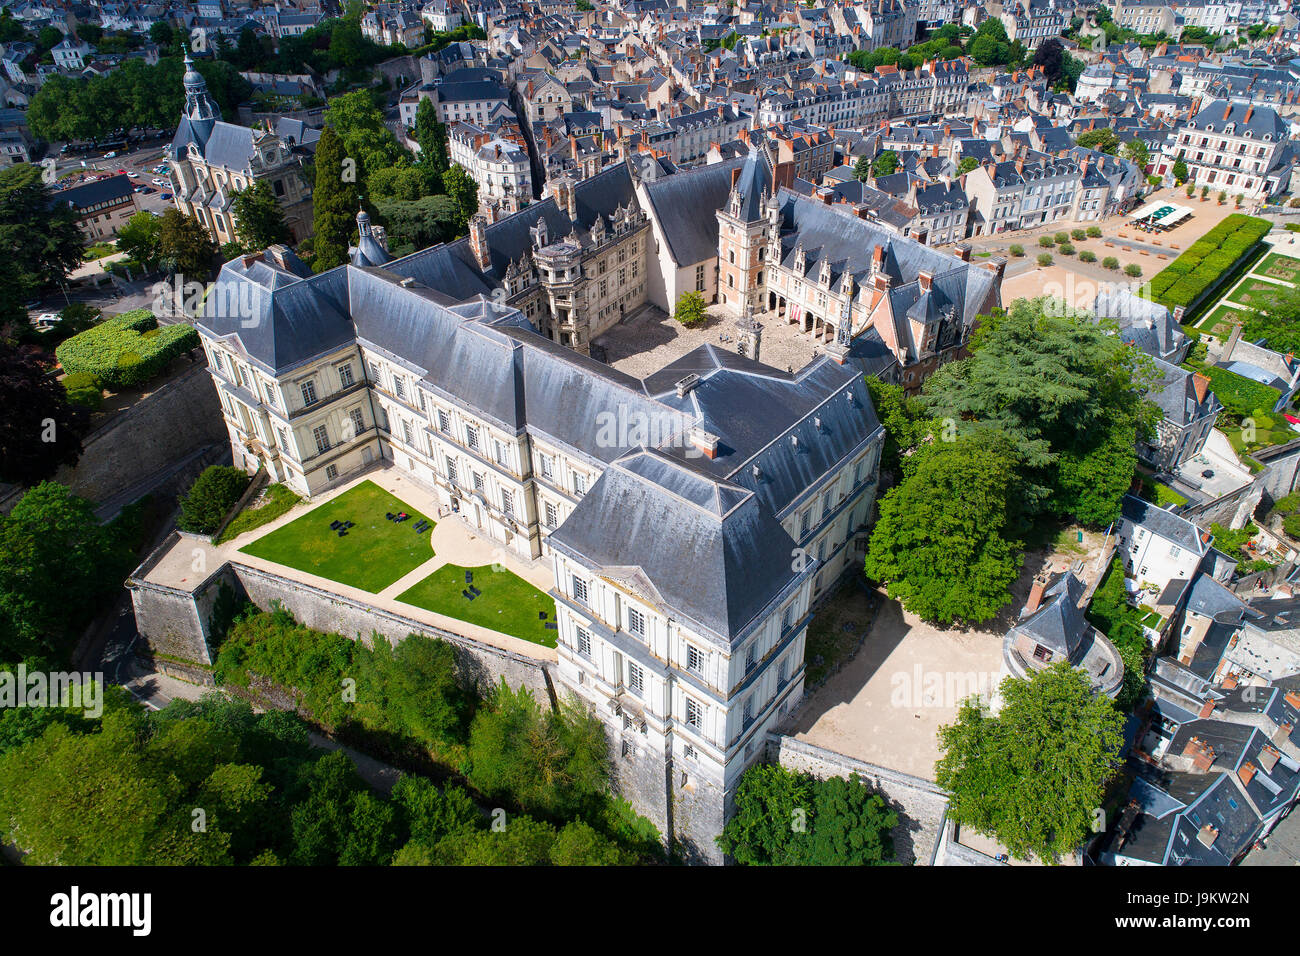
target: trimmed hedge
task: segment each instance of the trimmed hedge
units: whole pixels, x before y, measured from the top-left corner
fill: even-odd
[[[1281,396],[1277,389],[1225,369],[1200,363],[1187,362],[1184,367],[1192,371],[1202,373],[1210,379],[1210,388],[1228,413],[1242,418],[1251,416],[1255,409],[1272,410]]]
[[[1188,309],[1230,272],[1235,264],[1254,249],[1260,241],[1272,229],[1272,222],[1240,214],[1232,214],[1205,234],[1150,280],[1150,295],[1153,300],[1171,309],[1180,306]]]
[[[199,337],[194,328],[186,324],[159,327],[155,316],[147,310],[135,310],[107,320],[66,340],[56,348],[56,355],[64,370],[71,375],[82,373],[92,376],[105,388],[115,391],[145,384],[160,374],[178,356],[200,346]]]
[[[88,373],[82,372],[68,375],[63,378],[62,383],[69,402],[95,410],[99,409],[102,404],[102,390],[96,378]]]

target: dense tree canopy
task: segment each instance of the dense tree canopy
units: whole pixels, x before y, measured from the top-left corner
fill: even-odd
[[[1079,848],[1093,829],[1107,779],[1113,774],[1121,742],[1122,716],[1109,699],[1092,694],[1087,676],[1063,661],[1024,680],[1006,678],[1000,687],[1005,706],[993,717],[972,700],[962,704],[956,723],[939,728],[942,755],[936,766],[936,782],[952,793],[949,814],[959,823],[992,836],[1020,860],[1034,856],[1051,863]]]
[[[741,864],[795,866],[858,866],[888,863],[895,857],[891,831],[898,823],[897,815],[857,776],[819,780],[808,773],[796,773],[779,766],[757,764],[745,772],[737,791],[734,815],[717,839],[718,847]]]
[[[998,429],[1011,440],[1029,514],[1052,512],[1101,527],[1117,516],[1121,497],[1134,475],[1136,439],[1150,435],[1159,411],[1144,398],[1154,379],[1153,365],[1144,353],[1126,346],[1110,328],[1096,322],[1090,314],[1073,313],[1057,300],[1017,300],[1009,311],[985,318],[972,340],[970,358],[941,367],[926,383],[922,398],[933,415]]]
[[[292,238],[279,203],[273,194],[268,182],[264,179],[255,181],[247,189],[234,193],[232,197],[232,209],[245,251],[261,251],[273,244],[289,242]]]
[[[21,484],[30,484],[52,477],[60,465],[75,463],[82,450],[79,436],[85,427],[84,416],[75,408],[69,405],[66,392],[32,346],[25,346],[12,342],[0,342],[0,480]]]
[[[1021,560],[1020,543],[1008,539],[1014,510],[1015,475],[1008,445],[992,434],[964,436],[953,441],[935,440],[913,451],[907,464],[908,476],[881,500],[879,517],[871,536],[865,568],[868,577],[887,584],[888,596],[901,600],[905,608],[927,619],[942,622],[981,622],[992,618],[1010,599],[1010,586],[1018,576]]]
[[[42,180],[42,168],[33,164],[19,164],[0,172],[0,325],[10,322],[26,324],[28,318],[23,305],[44,290],[65,279],[70,272],[81,264],[85,244],[72,209],[56,201],[55,195]]]

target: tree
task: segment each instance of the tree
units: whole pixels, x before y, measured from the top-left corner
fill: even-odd
[[[249,484],[249,476],[241,468],[213,465],[205,469],[195,480],[179,501],[182,513],[177,526],[184,531],[201,534],[211,534],[217,530],[226,515],[239,499]]]
[[[1006,443],[988,434],[958,437],[955,441],[937,440],[914,451],[905,468],[909,475],[882,500],[879,519],[871,536],[865,568],[868,577],[887,584],[888,596],[901,600],[906,609],[926,619],[947,624],[956,621],[981,622],[992,618],[1011,598],[1009,587],[1017,578],[1021,561],[1020,544],[1005,537],[1013,512],[1014,472]]]
[[[160,259],[170,273],[178,274],[189,280],[205,282],[211,274],[217,257],[217,246],[202,225],[194,218],[185,214],[174,208],[168,208],[161,216],[159,225],[158,246]]]
[[[262,250],[274,244],[290,242],[292,237],[281,208],[266,180],[256,180],[248,188],[234,193],[232,197],[232,210],[243,248],[250,252]]]
[[[119,228],[116,243],[118,248],[130,258],[149,268],[156,265],[160,257],[160,242],[161,218],[153,213],[146,211],[140,211],[131,216],[126,223]]]
[[[397,140],[384,122],[383,112],[376,105],[368,90],[360,90],[332,98],[324,117],[325,124],[334,130],[342,143],[344,154],[357,163],[359,179],[368,182],[368,177],[377,170],[410,163],[410,154]]]
[[[890,175],[895,172],[898,166],[898,156],[893,150],[886,150],[878,155],[872,164],[872,174],[877,178]]]
[[[82,450],[79,435],[84,426],[83,413],[69,405],[66,392],[38,358],[34,348],[0,342],[0,479],[26,485],[52,477],[59,466],[75,464]]]
[[[921,403],[915,398],[907,396],[902,386],[883,381],[876,376],[871,375],[866,378],[869,393],[879,421],[885,430],[885,440],[881,457],[881,469],[896,477],[901,474],[902,457],[904,452],[910,452],[923,442],[931,433],[933,425]]]
[[[102,601],[121,586],[113,571],[122,564],[122,551],[113,533],[96,519],[92,503],[71,493],[64,485],[46,481],[34,486],[21,497],[8,516],[0,520],[0,616],[11,624],[13,645],[0,648],[0,659],[16,660],[29,653],[61,654]]]
[[[457,205],[460,227],[457,232],[463,233],[467,226],[469,220],[478,210],[478,183],[458,164],[452,164],[444,174],[443,179],[446,193]]]
[[[717,839],[718,846],[740,864],[793,866],[808,865],[860,866],[884,863],[893,860],[893,845],[890,832],[897,824],[897,815],[887,809],[881,797],[873,792],[856,776],[819,780],[807,773],[796,773],[779,766],[758,764],[746,771],[738,787],[734,814]]]
[[[13,321],[26,324],[27,318],[23,305],[41,291],[65,279],[69,272],[81,265],[85,243],[70,206],[56,201],[55,196],[42,180],[42,168],[33,164],[21,163],[0,172],[0,324]]]
[[[586,711],[566,705],[560,710],[542,710],[527,687],[514,692],[504,683],[495,692],[493,704],[476,714],[470,729],[468,779],[474,788],[493,799],[512,799],[524,811],[555,819],[567,819],[586,811],[595,812],[604,797],[608,775],[607,747],[602,723]]]
[[[1119,146],[1119,138],[1113,129],[1106,127],[1090,130],[1080,134],[1076,141],[1079,147],[1097,150],[1109,154],[1114,154]]]
[[[968,156],[962,158],[958,166],[958,172],[960,176],[966,174],[977,168],[979,164],[978,160],[972,156]]]
[[[315,159],[315,182],[313,192],[314,251],[313,268],[318,273],[346,262],[348,246],[356,229],[355,220],[360,207],[360,202],[355,163],[347,164],[342,141],[329,125],[322,129]]]
[[[434,195],[410,201],[402,200],[376,201],[375,206],[378,217],[386,226],[388,248],[393,256],[399,256],[455,239],[463,229],[456,203],[446,195]]]
[[[936,782],[952,794],[948,812],[957,822],[993,837],[1021,860],[1034,855],[1050,863],[1078,848],[1091,833],[1096,808],[1101,806],[1105,782],[1113,773],[1121,742],[1122,716],[1109,699],[1092,694],[1086,674],[1062,661],[1023,680],[1007,677],[1000,686],[1005,706],[993,717],[971,700],[961,705],[956,723],[939,728],[941,757],[936,766]]]
[[[158,20],[151,24],[149,31],[149,36],[152,42],[162,49],[169,49],[175,41],[174,32],[170,22],[165,20]]]
[[[1150,160],[1148,147],[1141,139],[1135,138],[1123,145],[1123,153],[1124,157],[1138,166],[1140,170],[1145,170]]]
[[[1173,176],[1177,185],[1181,185],[1187,181],[1188,177],[1188,169],[1183,159],[1179,158],[1175,162],[1172,169]]]
[[[1124,488],[1131,482],[1135,464],[1134,443],[1150,434],[1159,413],[1143,398],[1155,377],[1152,366],[1145,354],[1124,344],[1113,331],[1098,324],[1090,313],[1073,313],[1059,299],[1016,300],[1010,311],[983,319],[972,341],[970,358],[943,367],[927,381],[922,398],[933,415],[995,427],[1010,439],[1022,484],[1020,491],[1029,515],[1051,512],[1102,527],[1117,515]],[[1092,491],[1077,487],[1079,470],[1092,472]],[[1108,472],[1105,476],[1094,471],[1104,464]]]
[[[1063,44],[1059,38],[1051,38],[1040,44],[1034,54],[1032,61],[1033,65],[1042,67],[1049,84],[1054,86],[1058,83],[1064,74],[1064,61],[1065,53]]]
[[[705,302],[701,292],[690,290],[680,295],[675,308],[674,317],[683,327],[690,328],[703,324],[707,319]]]
[[[872,176],[871,167],[871,160],[865,155],[858,158],[853,168],[853,174],[854,178],[861,182],[865,182]]]
[[[431,99],[421,99],[416,111],[415,135],[420,147],[420,164],[428,167],[432,178],[430,184],[434,193],[443,192],[442,177],[448,167],[448,142],[446,125],[438,120],[436,107]]]

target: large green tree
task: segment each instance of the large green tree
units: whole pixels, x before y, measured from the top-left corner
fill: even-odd
[[[889,597],[900,599],[907,609],[928,620],[944,623],[986,621],[1011,600],[1010,586],[1017,578],[1021,561],[1020,543],[1009,538],[1016,482],[1008,445],[992,432],[933,441],[918,448],[907,463],[908,477],[882,499],[879,518],[871,536],[865,568],[868,578],[887,583]]]
[[[34,348],[0,341],[0,480],[23,484],[30,484],[51,477],[60,465],[75,463],[82,450],[79,437],[85,425],[84,417],[77,408],[69,405],[65,389],[53,376]]]
[[[169,208],[160,216],[158,239],[159,258],[169,273],[182,275],[186,281],[205,282],[210,276],[217,261],[218,251],[216,244],[198,220],[174,208]]]
[[[1005,704],[995,717],[970,700],[961,706],[956,723],[939,728],[942,756],[936,765],[936,782],[952,794],[948,812],[958,823],[994,837],[1017,858],[1054,862],[1078,848],[1088,837],[1096,823],[1106,781],[1115,772],[1123,718],[1110,699],[1093,695],[1086,674],[1062,661],[1023,680],[1007,677],[1000,687]]]
[[[452,164],[442,176],[446,193],[457,205],[460,228],[457,232],[464,233],[469,220],[478,210],[478,185],[463,167],[458,164]]]
[[[0,648],[0,659],[15,659],[28,653],[61,654],[107,597],[122,585],[116,575],[123,567],[124,549],[113,531],[99,523],[90,502],[71,493],[64,485],[47,481],[34,486],[21,497],[8,516],[0,518],[0,616],[11,622],[14,647]]]
[[[75,213],[53,193],[43,181],[41,167],[31,164],[19,164],[0,172],[0,322],[26,322],[27,318],[23,305],[41,291],[65,279],[68,273],[81,264],[85,243],[76,221]]]
[[[119,228],[117,236],[117,247],[131,258],[149,268],[157,264],[160,257],[160,241],[161,217],[151,212],[143,210],[134,214]]]
[[[355,220],[360,207],[357,164],[346,155],[344,144],[331,126],[325,126],[322,131],[315,157],[315,180],[313,192],[314,224],[314,251],[313,267],[318,273],[345,263],[349,244],[356,231]]]
[[[819,780],[808,773],[796,773],[779,766],[758,764],[746,771],[738,788],[734,814],[716,840],[720,848],[739,863],[749,865],[822,866],[861,866],[890,862],[895,857],[891,832],[898,822],[897,815],[856,776]]]
[[[287,243],[291,241],[291,235],[282,210],[267,181],[258,179],[247,189],[234,193],[232,199],[232,209],[245,251],[259,251],[278,243]]]
[[[1029,515],[1047,512],[1071,516],[1084,523],[1103,526],[1115,517],[1135,469],[1135,441],[1150,434],[1159,413],[1145,397],[1154,379],[1153,365],[1145,354],[1124,344],[1111,328],[1097,322],[1090,314],[1073,312],[1057,299],[1017,300],[1009,311],[982,318],[967,359],[944,366],[927,381],[922,397],[934,416],[998,429],[1011,440]]]

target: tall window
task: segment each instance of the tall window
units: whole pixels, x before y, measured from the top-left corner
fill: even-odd
[[[756,645],[752,642],[747,651],[746,657],[745,670],[747,674],[753,670],[756,665]]]
[[[309,406],[315,404],[318,400],[314,384],[311,380],[301,383],[301,392],[304,405]]]
[[[702,651],[694,646],[688,644],[687,651],[687,669],[692,672],[698,674],[702,673],[704,658]]]
[[[466,431],[467,441],[467,445],[470,449],[475,450],[479,449],[478,432],[476,426],[467,426]]]
[[[514,517],[514,510],[513,495],[510,490],[502,489],[502,505],[504,513]]]
[[[572,579],[572,592],[575,600],[584,605],[588,605],[588,595],[587,582],[575,575]]]
[[[338,371],[339,377],[342,387],[346,388],[352,386],[354,382],[353,372],[350,363],[338,366]]]
[[[644,693],[644,674],[641,666],[633,662],[628,662],[628,685],[631,692],[640,698]]]
[[[591,657],[591,637],[590,633],[581,627],[576,627],[577,652],[582,656],[587,657]]]
[[[456,464],[454,460],[449,457],[446,461],[446,472],[449,482],[454,485],[458,483]]]
[[[553,477],[554,467],[554,458],[548,455],[541,455],[539,458],[539,464],[542,477],[549,479]]]
[[[574,494],[580,497],[586,493],[586,481],[585,476],[575,473],[573,477]]]
[[[545,502],[545,518],[546,526],[550,528],[555,528],[558,523],[558,514],[556,506],[553,502]]]
[[[505,444],[500,441],[494,440],[494,447],[495,461],[501,465],[506,466],[508,463],[506,448]]]
[[[353,428],[354,435],[361,435],[365,430],[364,417],[361,407],[350,409],[349,415]]]
[[[313,435],[318,453],[322,454],[328,450],[330,446],[327,429],[325,425],[319,425],[313,431]]]
[[[396,397],[404,401],[406,397],[405,376],[394,375],[394,389]]]
[[[701,705],[691,698],[686,698],[686,720],[688,725],[698,730],[702,730],[703,712]]]
[[[451,428],[450,417],[447,411],[440,409],[438,411],[438,427],[440,432],[445,433],[450,433]]]
[[[401,423],[402,425],[403,436],[405,441],[408,445],[413,445],[414,443],[412,430],[410,424],[407,420],[403,419]]]
[[[646,620],[644,614],[635,608],[629,608],[628,613],[629,631],[637,636],[644,637],[646,632]]]

